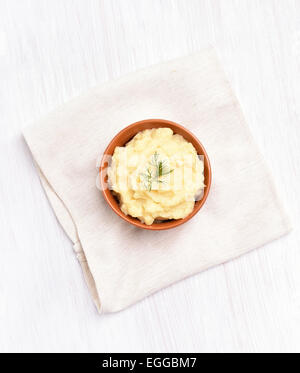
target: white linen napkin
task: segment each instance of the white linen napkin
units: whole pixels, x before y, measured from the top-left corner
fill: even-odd
[[[99,312],[111,312],[118,311],[159,290],[179,280],[236,257],[279,237],[290,230],[289,220],[280,202],[271,177],[246,125],[239,105],[226,79],[213,50],[208,49],[194,55],[151,67],[100,86],[62,106],[35,125],[24,130],[24,135],[38,168],[43,185],[60,222],[74,244],[74,249],[80,262],[92,295]],[[204,206],[197,215],[185,224],[174,229],[163,231],[147,231],[132,226],[117,216],[106,203],[96,185],[97,170],[96,159],[102,153],[113,136],[124,127],[134,122],[150,118],[168,119],[183,125],[193,132],[203,144],[210,158],[213,176],[210,194]]]

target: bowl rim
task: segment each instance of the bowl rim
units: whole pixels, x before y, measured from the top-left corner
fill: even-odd
[[[103,153],[99,169],[100,183],[102,194],[106,202],[117,215],[127,222],[137,227],[148,230],[165,230],[174,228],[185,223],[197,214],[206,201],[210,190],[212,179],[212,174],[210,162],[206,151],[203,145],[195,135],[185,127],[175,122],[164,119],[157,119],[146,119],[135,122],[125,127],[114,136],[107,146]],[[107,167],[107,161],[105,155],[112,155],[114,151],[110,154],[110,150],[115,141],[121,136],[137,126],[137,131],[133,136],[145,129],[138,129],[139,125],[149,124],[154,122],[161,123],[164,127],[173,126],[171,127],[179,128],[193,138],[194,142],[198,144],[202,151],[205,161],[205,166],[207,169],[207,176],[205,180],[205,187],[203,197],[196,206],[196,203],[192,212],[187,216],[185,218],[170,220],[160,223],[154,223],[150,225],[143,223],[137,218],[135,218],[122,212],[120,208],[118,209],[112,204],[108,196],[112,194],[110,189],[106,187],[106,183],[105,179],[106,175],[104,171]],[[128,140],[121,146],[125,146]],[[161,127],[152,127],[156,129]]]

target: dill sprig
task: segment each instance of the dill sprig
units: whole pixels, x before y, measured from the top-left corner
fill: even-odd
[[[153,180],[152,172],[150,168],[147,168],[146,173],[141,173],[140,175],[143,179],[143,183],[146,190],[150,191],[152,190],[152,178]]]
[[[143,179],[143,183],[145,187],[148,191],[151,191],[152,189],[153,182],[161,183],[165,183],[165,179],[161,179],[162,177],[167,175],[174,171],[174,170],[169,168],[167,160],[160,160],[159,155],[156,151],[153,156],[151,158],[150,164],[154,169],[154,175],[151,170],[150,167],[147,168],[146,173],[141,173],[140,175]]]

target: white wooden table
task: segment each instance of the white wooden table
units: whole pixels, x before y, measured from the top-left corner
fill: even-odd
[[[207,352],[300,351],[300,232],[298,227],[300,216],[300,0],[212,0],[0,0],[0,247],[1,253],[0,280],[0,352]],[[96,313],[69,241],[57,222],[42,189],[28,150],[21,135],[21,129],[53,108],[94,85],[146,66],[195,52],[208,44],[214,44],[245,113],[252,131],[272,171],[279,190],[294,222],[294,231],[288,236],[227,264],[215,268],[166,289],[120,313],[102,316]]]

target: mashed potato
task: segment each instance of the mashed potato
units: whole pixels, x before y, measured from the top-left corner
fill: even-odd
[[[108,178],[110,187],[117,195],[120,202],[121,210],[126,214],[137,218],[147,225],[151,225],[155,220],[176,219],[184,218],[192,212],[196,198],[200,196],[204,188],[203,162],[197,155],[195,148],[181,136],[176,134],[169,128],[159,128],[141,131],[123,147],[116,147],[113,155],[111,164],[108,170]]]

